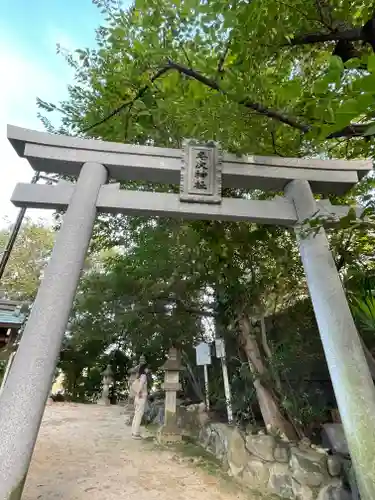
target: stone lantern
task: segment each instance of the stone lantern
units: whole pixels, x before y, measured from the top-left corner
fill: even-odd
[[[133,383],[137,377],[138,369],[139,371],[140,366],[146,364],[146,360],[144,355],[141,355],[138,364],[134,365],[128,372],[129,375],[128,380],[128,388],[129,392],[127,400],[124,408],[125,422],[127,425],[131,425],[133,419],[134,413],[134,397],[132,397],[130,393],[130,389]]]
[[[103,373],[102,372],[103,378],[103,382],[102,380],[103,386],[101,398],[97,401],[99,405],[108,406],[110,405],[109,395],[109,391],[110,387],[113,383],[114,379],[113,378],[113,372],[110,365],[107,365],[107,366]]]
[[[164,423],[158,432],[158,440],[162,442],[174,442],[182,440],[182,433],[177,424],[177,392],[181,389],[181,385],[179,381],[179,375],[183,368],[181,363],[180,354],[176,348],[171,348],[169,351],[168,358],[162,368],[165,371],[163,388],[165,392],[165,404]]]

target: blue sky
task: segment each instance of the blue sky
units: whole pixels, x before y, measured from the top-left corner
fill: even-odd
[[[3,227],[5,219],[13,221],[18,211],[9,201],[16,182],[29,182],[33,173],[26,161],[17,157],[6,138],[6,123],[34,129],[44,130],[36,116],[37,112],[35,101],[37,96],[45,100],[55,102],[65,98],[67,94],[66,87],[72,80],[73,73],[61,55],[56,55],[56,43],[70,50],[95,46],[95,29],[104,22],[99,9],[89,0],[0,0],[0,64],[2,76],[0,80],[0,141],[1,161],[0,204],[0,223]],[[50,215],[43,212],[30,210],[29,214],[34,218],[39,216],[49,219]]]

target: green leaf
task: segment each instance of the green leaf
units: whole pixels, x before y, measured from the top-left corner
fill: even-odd
[[[314,85],[313,89],[314,93],[318,95],[322,95],[326,94],[328,87],[330,83],[330,79],[326,77],[322,79],[317,81]]]
[[[356,79],[353,83],[353,90],[360,92],[366,92],[373,93],[375,86],[375,74],[370,74],[372,75],[367,75],[361,78]]]
[[[344,70],[344,64],[340,56],[332,56],[329,61],[329,71],[334,71],[340,73]]]
[[[358,106],[358,99],[351,98],[344,102],[338,109],[336,115],[337,123],[338,127],[348,123],[360,113]]]

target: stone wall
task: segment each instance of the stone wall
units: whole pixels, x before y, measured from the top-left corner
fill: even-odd
[[[343,486],[341,478],[342,468],[340,460],[337,456],[328,455],[324,449],[311,445],[310,441],[306,439],[298,443],[292,443],[273,436],[260,432],[256,434],[242,432],[236,428],[224,424],[214,423],[207,423],[200,427],[198,441],[201,446],[220,460],[229,475],[251,488],[269,494],[275,494],[282,498],[300,500],[350,500],[351,496]]]
[[[177,424],[180,429],[182,429],[183,433],[187,434],[196,439],[199,440],[200,431],[208,422],[209,418],[205,410],[205,404],[203,403],[193,405],[185,406],[178,406],[177,411]]]

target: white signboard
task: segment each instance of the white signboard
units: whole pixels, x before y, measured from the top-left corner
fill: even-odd
[[[195,347],[196,351],[196,362],[198,366],[210,365],[211,363],[211,354],[210,345],[204,342],[202,342]]]
[[[225,358],[225,349],[224,340],[220,338],[216,338],[218,339],[215,339],[216,355],[217,358],[221,358],[221,359]]]

